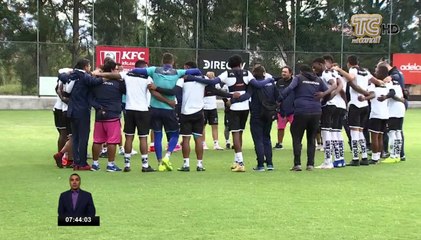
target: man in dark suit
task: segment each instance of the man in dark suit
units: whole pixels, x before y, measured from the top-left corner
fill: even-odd
[[[91,193],[81,190],[80,187],[81,180],[78,174],[75,173],[70,176],[69,180],[71,189],[62,193],[61,194],[59,199],[58,212],[59,217],[65,217],[69,216],[74,217],[83,217],[87,216],[94,217],[96,212]]]

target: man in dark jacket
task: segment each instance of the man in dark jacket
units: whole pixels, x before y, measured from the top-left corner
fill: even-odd
[[[290,171],[302,171],[301,164],[301,152],[302,146],[301,142],[305,131],[307,140],[307,170],[314,170],[315,142],[315,138],[319,124],[321,115],[321,106],[320,99],[330,94],[326,85],[323,81],[313,73],[311,68],[307,65],[302,65],[300,68],[300,74],[295,77],[294,78],[289,86],[281,92],[280,100],[285,99],[291,92],[295,92],[294,105],[294,120],[291,126],[291,132],[293,140],[294,164]]]
[[[74,70],[70,75],[66,74],[60,74],[59,79],[63,82],[69,82],[70,89],[70,99],[69,99],[67,115],[71,120],[72,136],[73,146],[74,170],[91,170],[90,166],[87,163],[87,149],[90,131],[91,89],[93,87],[101,84],[104,82],[102,78],[95,78],[88,74],[91,69],[90,61],[86,59],[81,59],[76,63]]]
[[[277,115],[277,126],[278,130],[277,137],[277,142],[274,148],[278,150],[283,149],[283,144],[284,133],[286,126],[288,122],[292,124],[294,117],[294,94],[293,92],[287,96],[283,101],[279,108],[279,111]],[[282,91],[289,86],[292,81],[292,68],[288,66],[284,66],[281,70],[282,74],[281,78],[277,79],[276,86],[278,89],[278,91]]]
[[[251,101],[249,105],[250,113],[250,128],[254,144],[257,157],[257,166],[252,170],[259,171],[265,171],[264,165],[265,161],[268,172],[274,170],[272,159],[272,151],[271,138],[270,134],[273,120],[276,118],[276,108],[277,104],[276,101],[279,95],[277,88],[273,82],[269,82],[262,87],[256,87],[251,84],[248,87],[247,92],[238,99],[231,99],[231,103],[240,102],[246,100],[251,97]],[[258,81],[265,81],[265,70],[263,66],[258,66],[253,69],[253,76]]]
[[[58,217],[94,217],[96,212],[94,204],[91,193],[82,190],[80,187],[81,180],[78,174],[75,173],[70,176],[69,181],[71,189],[62,193],[61,194],[59,199],[58,210]]]

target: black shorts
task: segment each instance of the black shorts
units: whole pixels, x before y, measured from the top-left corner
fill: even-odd
[[[402,130],[403,124],[403,118],[389,118],[388,122],[388,126],[389,130]]]
[[[332,105],[327,105],[323,107],[322,108],[321,125],[320,125],[322,130],[327,130],[332,129],[333,125],[333,117],[336,106]]]
[[[63,113],[63,117],[65,124],[67,132],[68,135],[72,135],[71,119],[71,118],[67,116],[67,111],[66,111],[64,112]]]
[[[369,112],[369,108],[368,106],[360,108],[356,107],[355,105],[351,104],[349,108],[348,115],[348,124],[350,128],[361,128],[361,129],[365,127],[368,117]]]
[[[137,128],[138,136],[141,137],[146,137],[149,135],[150,125],[150,115],[149,111],[142,111],[126,110],[124,114],[124,133],[127,135],[134,135],[135,133],[136,128]]]
[[[54,117],[55,127],[59,130],[65,130],[66,128],[66,126],[64,116],[62,110],[58,109],[54,109],[53,111]]]
[[[383,134],[386,129],[386,124],[387,126],[388,119],[383,119],[371,118],[373,119],[369,119],[369,131],[375,133]]]
[[[338,108],[336,107],[333,113],[332,120],[332,129],[335,130],[342,130],[343,125],[345,116],[346,114],[346,110],[341,108]]]
[[[180,114],[180,135],[185,136],[191,136],[192,134],[198,136],[202,136],[204,127],[204,116],[203,111],[199,111],[199,112],[189,115]]]
[[[162,131],[162,127],[164,127],[166,132],[174,132],[179,131],[179,126],[175,111],[173,110],[166,109],[150,108],[151,129],[158,132]]]
[[[230,131],[235,132],[243,131],[245,128],[246,123],[248,118],[249,112],[249,110],[243,110],[237,111],[231,110],[229,114],[229,124],[228,122],[229,129]]]
[[[217,109],[213,109],[211,110],[205,110],[203,111],[204,115],[204,124],[214,125],[218,125],[218,114]]]

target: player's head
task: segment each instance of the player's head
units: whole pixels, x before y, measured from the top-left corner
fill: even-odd
[[[135,67],[136,68],[143,68],[148,67],[148,63],[146,61],[142,60],[138,60],[137,62],[136,60]]]
[[[104,72],[112,72],[116,70],[117,70],[117,65],[114,61],[110,60],[112,61],[108,61],[104,63],[103,68],[102,68]]]
[[[333,62],[334,64],[334,60],[332,56],[330,55],[324,55],[323,57],[326,69],[331,69],[332,67]]]
[[[266,72],[264,67],[261,65],[255,67],[254,68],[252,72],[255,79],[264,79],[265,77],[265,72]]]
[[[293,72],[292,68],[288,66],[285,66],[281,68],[281,75],[283,79],[288,80],[292,77],[292,72]]]
[[[380,59],[380,60],[377,65],[376,68],[380,66],[384,66],[388,68],[389,70],[393,68],[392,67],[390,64],[389,60],[384,58]]]
[[[80,188],[81,180],[80,176],[76,173],[74,173],[70,175],[69,180],[70,186],[72,190],[78,190]]]
[[[174,61],[174,56],[170,53],[164,53],[162,59],[162,63],[165,64],[174,65],[175,59]]]
[[[347,60],[347,64],[348,68],[355,66],[358,66],[359,62],[358,64],[358,60],[357,56],[353,55],[349,56],[348,56]]]
[[[228,67],[232,69],[235,68],[239,68],[237,67],[241,68],[241,64],[243,63],[242,57],[239,55],[235,55],[231,56],[228,60]]]
[[[299,69],[300,69],[300,72],[303,73],[312,73],[312,69],[309,65],[305,64],[302,64]]]
[[[78,61],[74,67],[76,69],[85,70],[83,71],[90,72],[91,68],[90,61],[88,59],[84,58],[79,60]]]
[[[377,66],[375,74],[376,78],[383,80],[387,77],[389,76],[389,70],[386,66],[382,65],[381,66]]]
[[[314,72],[319,75],[324,71],[325,67],[324,63],[325,63],[324,59],[322,58],[318,58],[314,59],[312,63],[312,67]]]
[[[197,64],[196,63],[192,61],[189,61],[184,64],[184,69],[188,69],[197,68]]]

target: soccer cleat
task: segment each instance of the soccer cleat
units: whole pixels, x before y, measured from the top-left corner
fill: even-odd
[[[131,155],[135,155],[139,153],[135,150],[133,149],[132,148]],[[123,154],[124,156],[124,153]]]
[[[107,167],[106,171],[109,172],[116,172],[123,171],[116,165],[112,165],[114,166],[107,166]]]
[[[69,160],[67,156],[65,155],[64,154],[61,160],[62,166],[65,167],[68,165]]]
[[[73,163],[74,165],[73,160],[68,160],[66,165],[63,167],[69,168],[73,168]]]
[[[190,171],[190,167],[189,166],[185,166],[183,165],[182,167],[177,169],[177,171],[188,172]]]
[[[231,164],[231,169],[233,169],[237,167],[238,163],[239,162],[233,162],[232,166]]]
[[[370,165],[375,165],[379,163],[379,162],[380,161],[371,159],[369,162]]]
[[[235,172],[245,172],[245,166],[243,165],[238,164],[230,171]]]
[[[319,145],[317,145],[316,148],[317,151],[322,151],[323,153],[324,149],[322,144]]]
[[[226,149],[231,149],[231,144],[230,143],[226,143]]]
[[[264,167],[260,167],[256,166],[257,167],[253,167],[253,170],[257,172],[264,172],[265,170],[265,168]]]
[[[406,160],[405,156],[404,156],[400,158],[400,161],[406,161]]]
[[[167,169],[163,164],[159,164],[158,169],[159,172],[163,172],[168,170]]]
[[[125,152],[123,147],[120,147],[119,150],[118,154],[120,155],[124,155]]]
[[[274,170],[274,166],[272,165],[267,165],[267,171],[273,171]]]
[[[390,157],[386,158],[386,159],[381,162],[383,163],[395,163],[399,162],[399,159],[397,158],[393,158]]]
[[[348,166],[360,166],[360,164],[359,160],[354,160],[350,161],[347,165]]]
[[[63,168],[62,159],[64,155],[63,153],[59,152],[55,154],[54,153],[53,157],[56,163],[57,167],[62,168]]]
[[[360,162],[360,165],[365,166],[366,166],[370,165],[368,159],[367,158],[363,158]]]
[[[101,158],[108,158],[108,154],[107,151],[101,151],[100,155],[98,156]]]
[[[342,167],[346,167],[346,163],[345,160],[340,160],[342,164]]]
[[[155,152],[155,147],[154,146],[150,146],[149,148],[149,152]]]
[[[306,168],[307,171],[313,171],[314,170],[314,166],[310,165],[309,164]]]
[[[197,166],[196,170],[199,172],[206,171],[206,169],[202,166]]]
[[[99,164],[92,164],[91,169],[91,171],[99,171],[100,169],[100,168]]]
[[[213,149],[216,150],[225,150],[223,148],[218,145],[214,145]]]
[[[125,166],[123,170],[123,172],[130,172],[131,170],[131,168],[127,166]]]
[[[279,150],[283,149],[283,145],[279,143],[275,143],[277,144],[273,147],[273,149],[278,150]]]
[[[332,169],[334,168],[334,164],[330,163],[322,163],[322,164],[314,168],[319,169]]]
[[[381,158],[384,159],[388,158],[389,156],[390,158],[390,153],[386,152],[382,152],[381,154]]]
[[[335,160],[333,163],[334,168],[341,168],[342,166],[342,160]]]
[[[182,148],[180,144],[177,144],[174,149],[173,152],[176,152],[181,150]]]
[[[203,148],[204,150],[208,150],[209,149],[207,145],[205,144],[203,144]]]
[[[291,171],[302,171],[302,169],[301,165],[297,165],[293,166],[290,170]]]
[[[142,167],[142,172],[154,172],[157,171],[150,166],[146,167]]]
[[[162,160],[162,164],[166,167],[167,171],[172,171],[173,169],[171,162],[169,161],[169,157],[165,156]]]

